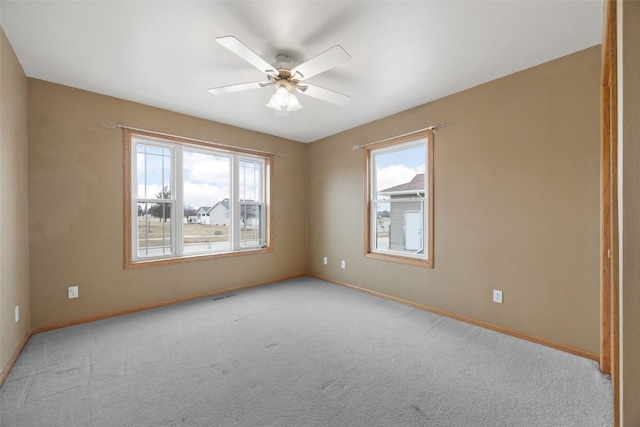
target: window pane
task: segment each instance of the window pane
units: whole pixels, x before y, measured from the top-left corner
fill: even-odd
[[[142,199],[162,198],[167,199],[171,198],[171,149],[143,144],[137,144],[137,198]]]
[[[151,257],[172,254],[172,241],[170,215],[171,203],[160,202],[162,203],[137,203],[137,229],[138,257]]]
[[[375,242],[374,240],[375,249],[380,250],[390,250],[389,241],[391,218],[390,214],[391,210],[390,203],[382,203],[375,203],[375,216],[376,220],[375,231]]]
[[[259,247],[263,244],[262,232],[263,228],[262,219],[262,205],[250,204],[241,204],[241,217],[240,224],[241,228],[240,233],[240,245],[242,248]]]
[[[411,200],[407,199],[405,200],[393,200],[374,203],[376,220],[374,235],[375,239],[373,243],[375,250],[397,252],[409,255],[420,255],[424,254],[424,201],[420,199]]]
[[[263,163],[255,161],[241,160],[239,163],[239,197],[240,201],[246,201],[263,202],[261,193],[262,185],[262,177]]]
[[[425,205],[427,198],[425,169],[428,138],[420,138],[410,142],[371,151],[371,163],[373,172],[371,178],[371,241],[369,250],[379,252],[421,258],[426,258],[425,248],[429,231],[425,230],[426,218]]]
[[[185,254],[225,251],[231,248],[229,211],[231,166],[231,157],[185,150],[183,154],[183,199],[184,203],[183,216],[183,250]]]
[[[420,200],[414,201],[395,201],[391,203],[390,219],[389,224],[389,250],[409,254],[424,254],[423,236],[424,224],[424,202]]]
[[[383,199],[403,197],[424,197],[425,179],[424,179],[426,151],[425,140],[419,145],[405,146],[392,151],[386,150],[374,154],[375,170],[375,190],[377,199]]]

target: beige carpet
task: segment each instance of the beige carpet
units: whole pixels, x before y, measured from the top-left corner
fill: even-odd
[[[159,309],[33,335],[0,391],[0,425],[5,426],[413,426],[610,426],[612,418],[611,380],[600,373],[595,362],[318,280],[302,278],[243,291],[223,299],[206,298]]]

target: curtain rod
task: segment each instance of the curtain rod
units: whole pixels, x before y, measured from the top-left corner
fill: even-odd
[[[376,141],[364,144],[352,146],[352,150],[356,151],[368,146],[388,141],[398,138],[409,136],[414,134],[428,130],[433,130],[434,132],[438,129],[448,125],[448,122],[443,122],[433,125],[420,129],[416,130],[400,135],[391,137]]]
[[[263,154],[274,155],[277,157],[283,157],[283,154],[276,152],[272,152],[248,148],[240,147],[209,141],[176,135],[140,128],[120,124],[113,122],[102,122],[101,126],[108,129],[113,129],[118,128],[136,131],[151,133],[161,136],[193,141],[194,142],[202,143],[234,149],[241,149],[241,150],[258,154]]]

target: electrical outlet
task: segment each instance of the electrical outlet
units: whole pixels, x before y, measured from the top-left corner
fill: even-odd
[[[498,303],[503,303],[502,292],[501,290],[493,290],[493,302]]]
[[[15,322],[18,322],[20,317],[20,313],[19,306],[15,306]]]
[[[323,264],[326,265],[328,264],[328,259],[329,258],[325,257],[323,259]]]
[[[71,299],[78,298],[79,294],[78,286],[71,286],[69,287],[68,288],[68,299]]]
[[[341,268],[344,269],[346,268],[346,264],[345,260],[341,260]]]

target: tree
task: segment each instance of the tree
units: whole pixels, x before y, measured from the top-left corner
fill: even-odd
[[[257,216],[257,212],[258,207],[254,205],[247,205],[241,204],[240,211],[240,219],[242,223],[242,230],[246,230],[246,220],[249,219],[254,218]]]
[[[197,210],[189,204],[188,204],[184,206],[184,216],[186,217],[195,216],[197,212]]]
[[[149,214],[162,220],[164,218],[165,223],[170,217],[170,203],[158,203],[152,205],[148,210]],[[163,200],[168,200],[171,196],[170,191],[165,184],[162,191],[156,194],[156,198]]]

